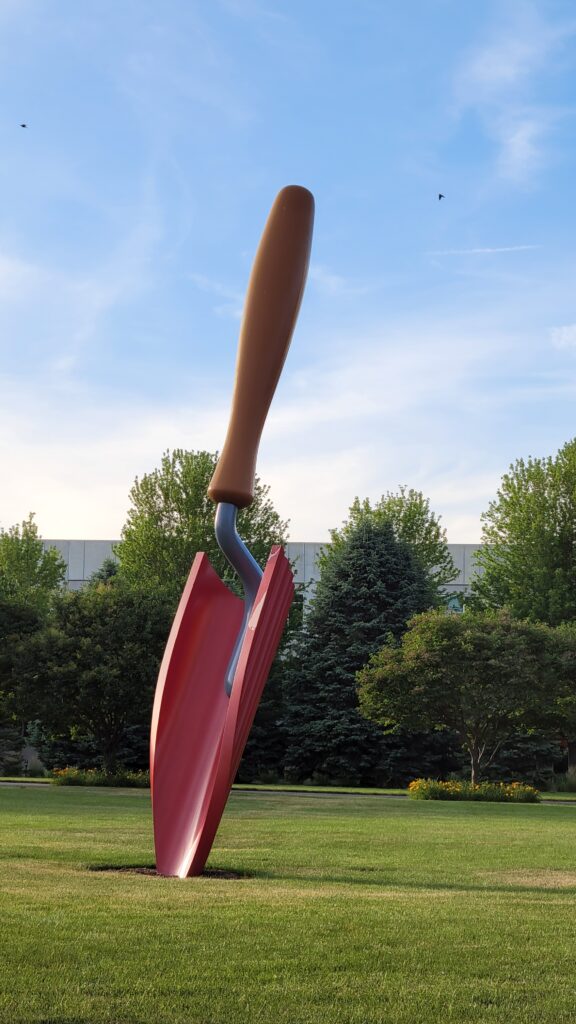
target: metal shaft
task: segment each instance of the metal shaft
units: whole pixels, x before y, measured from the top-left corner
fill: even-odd
[[[225,687],[227,695],[230,696],[233,681],[248,622],[263,574],[262,570],[240,537],[236,528],[237,506],[230,503],[221,502],[217,505],[215,519],[215,533],[218,544],[229,563],[239,576],[244,590],[244,614],[240,629],[226,674]]]

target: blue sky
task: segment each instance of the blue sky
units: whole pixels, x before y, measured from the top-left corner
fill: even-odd
[[[475,4],[454,0],[278,0],[93,0],[85,5],[67,0],[0,0],[0,444],[2,472],[0,526],[7,527],[34,511],[43,537],[119,537],[133,479],[157,466],[165,448],[220,448],[225,434],[243,297],[258,238],[275,195],[284,184],[305,184],[316,196],[316,224],[308,286],[293,343],[262,440],[258,469],[294,540],[322,540],[342,521],[355,494],[373,499],[403,483],[424,491],[454,542],[479,541],[481,513],[495,495],[501,476],[515,458],[552,454],[576,433],[575,187],[576,175],[576,8],[571,0],[486,0]]]

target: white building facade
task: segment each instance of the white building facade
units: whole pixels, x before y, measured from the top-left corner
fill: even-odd
[[[114,540],[43,540],[44,547],[55,547],[60,553],[66,565],[66,583],[70,590],[80,589],[101,566],[106,559],[114,558],[114,548],[118,541]],[[318,557],[321,551],[327,544],[308,542],[291,542],[286,545],[286,554],[294,566],[296,584],[315,584],[319,578]],[[476,571],[475,556],[481,545],[477,544],[449,544],[448,548],[459,574],[449,586],[449,591],[465,597],[469,590]]]

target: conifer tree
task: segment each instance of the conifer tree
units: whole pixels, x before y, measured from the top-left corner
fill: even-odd
[[[433,604],[430,580],[407,544],[397,539],[389,522],[364,516],[354,529],[323,558],[319,583],[304,623],[304,629],[291,657],[284,688],[287,749],[284,765],[286,777],[296,780],[311,778],[358,784],[378,781],[382,750],[382,737],[379,729],[358,714],[355,674],[391,635],[397,640],[405,630],[408,618]]]
[[[449,551],[445,529],[441,525],[440,518],[431,510],[429,501],[420,491],[401,485],[397,492],[386,491],[373,506],[368,498],[360,500],[357,496],[350,507],[347,520],[342,527],[331,531],[331,545],[336,546],[344,542],[351,532],[355,530],[365,518],[379,522],[388,521],[392,527],[396,538],[408,544],[412,553],[425,571],[434,590],[435,603],[441,605],[446,601],[446,587],[459,575]],[[320,562],[326,555],[326,551],[321,557]]]

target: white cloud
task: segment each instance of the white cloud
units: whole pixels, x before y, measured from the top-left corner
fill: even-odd
[[[498,101],[502,93],[516,87],[544,65],[549,52],[554,42],[554,33],[547,31],[536,31],[534,24],[526,23],[521,27],[517,25],[503,38],[498,39],[479,50],[468,58],[465,68],[460,71],[459,84],[469,102],[488,101],[493,99]],[[523,38],[516,35],[519,30],[523,33]]]
[[[491,42],[467,54],[455,76],[454,91],[458,113],[473,109],[480,116],[487,134],[497,145],[495,171],[498,176],[516,184],[529,184],[546,162],[546,140],[562,114],[552,106],[532,105],[530,89],[534,78],[552,68],[564,43],[576,33],[576,22],[552,24],[543,20],[534,4],[513,5],[505,14],[513,16],[508,24],[499,24]]]
[[[370,284],[362,283],[355,283],[330,270],[327,266],[319,264],[311,264],[309,271],[309,282],[316,286],[320,292],[331,297],[341,297],[358,296],[366,294],[373,288]]]
[[[369,454],[364,446],[348,447],[344,445],[338,450],[325,451],[320,458],[318,452],[306,453],[305,449],[282,459],[275,457],[272,447],[266,443],[259,464],[259,475],[271,486],[271,494],[277,507],[290,522],[289,536],[292,541],[329,541],[329,529],[340,525],[345,518],[354,495],[364,493],[366,481],[370,474]]]
[[[226,300],[225,302],[216,304],[213,308],[214,312],[221,316],[229,316],[236,320],[240,319],[242,315],[244,298],[241,292],[203,274],[197,273],[190,273],[189,278],[198,289],[206,293],[215,295]]]
[[[479,334],[463,347],[458,324],[424,332],[413,324],[402,331],[377,329],[362,338],[343,336],[333,339],[334,364],[331,370],[318,366],[285,374],[265,428],[258,465],[259,475],[272,485],[272,497],[282,516],[292,521],[291,537],[327,540],[329,528],[342,521],[355,494],[376,496],[406,480],[417,486],[421,478],[430,484],[445,462],[445,408],[457,417],[473,370],[491,359],[499,340],[488,343]],[[60,388],[42,383],[24,389],[8,378],[0,382],[0,455],[3,467],[2,525],[18,522],[30,511],[37,512],[39,528],[45,537],[117,537],[125,520],[129,490],[136,476],[156,467],[165,448],[221,448],[227,426],[230,397],[225,382],[217,393],[198,382],[194,404],[170,407],[162,403],[143,404],[120,394],[117,404],[100,403],[97,395],[78,388],[63,395]]]
[[[399,326],[384,323],[364,332],[358,327],[331,337],[332,360],[292,370],[288,362],[263,435],[258,464],[258,475],[271,485],[271,497],[283,518],[291,519],[291,539],[327,541],[329,529],[341,523],[355,494],[373,499],[404,482],[422,490],[445,525],[451,542],[478,541],[480,533],[479,515],[494,494],[503,466],[500,433],[518,412],[518,403],[527,399],[505,385],[508,367],[517,365],[516,340],[468,319],[431,323],[424,315]],[[30,511],[36,512],[40,532],[46,537],[118,538],[128,507],[128,494],[135,477],[156,468],[166,447],[220,449],[227,429],[230,397],[226,381],[217,389],[197,379],[194,402],[138,401],[121,392],[115,401],[78,388],[63,394],[56,384],[28,384],[25,390],[9,377],[0,383],[0,455],[3,467],[2,526],[18,522]],[[491,420],[498,417],[497,445],[490,441]]]
[[[220,121],[233,130],[244,127],[254,120],[258,101],[246,81],[239,76],[227,45],[213,31],[197,5],[184,5],[182,17],[172,26],[171,19],[155,20],[139,18],[136,3],[132,23],[137,26],[132,43],[116,76],[121,90],[129,100],[149,136],[164,153],[172,152],[173,141],[181,135],[183,122],[188,125],[192,109],[195,123]],[[198,139],[203,137],[195,126]]]
[[[41,270],[20,259],[0,253],[0,297],[3,303],[16,303],[29,300],[30,291],[39,285],[48,276]]]
[[[48,389],[27,387],[25,391],[13,381],[5,380],[0,383],[0,457],[3,469],[3,496],[0,525],[5,527],[19,521],[31,510],[37,513],[39,529],[44,537],[88,537],[112,539],[118,537],[129,505],[128,494],[136,476],[152,470],[158,465],[164,449],[185,446],[213,450],[222,443],[228,414],[226,406],[207,393],[203,407],[197,403],[191,408],[150,407],[143,404],[99,405],[95,397],[86,392],[67,395],[65,401]]]
[[[474,373],[474,368],[489,361],[498,352],[506,351],[506,342],[493,331],[471,330],[470,326],[453,322],[430,325],[408,321],[401,327],[383,323],[381,327],[333,336],[331,340],[332,364],[306,368],[281,386],[282,400],[273,407],[267,428],[268,436],[297,435],[324,428],[331,430],[338,424],[348,432],[351,424],[362,424],[361,430],[372,420],[386,422],[414,410],[423,410],[445,398],[454,405],[465,381]]]
[[[544,19],[533,3],[523,1],[519,4],[511,5],[501,11],[490,41],[467,54],[457,73],[456,84],[458,98],[463,105],[487,104],[493,102],[498,105],[504,100],[519,95],[534,75],[546,69],[559,47],[576,33],[576,21],[567,21],[554,24]]]
[[[560,349],[576,349],[576,323],[567,325],[551,328],[549,333],[551,341],[554,347]]]
[[[103,316],[120,303],[127,303],[143,291],[151,276],[151,264],[155,249],[162,235],[162,226],[149,187],[145,185],[143,199],[137,206],[129,223],[111,246],[111,253],[96,266],[63,269],[34,262],[0,250],[0,350],[27,365],[28,373],[58,375],[61,379],[75,368],[88,346],[97,336]],[[17,336],[20,344],[15,348],[12,339]]]
[[[37,6],[36,0],[0,0],[0,20],[7,21],[14,16],[21,18],[26,14],[34,10]]]
[[[427,255],[437,256],[448,255],[464,255],[487,254],[493,254],[515,252],[538,249],[541,246],[532,244],[505,246],[489,247],[482,247],[463,249],[457,249],[437,250],[428,252]]]
[[[529,115],[521,113],[504,116],[494,129],[494,133],[500,146],[500,150],[497,161],[497,170],[500,176],[513,182],[521,182],[538,171],[545,161],[544,146],[545,136],[549,134],[553,118],[545,112]]]
[[[365,283],[356,283],[336,273],[326,266],[318,264],[312,264],[309,269],[308,278],[308,287],[312,286],[317,288],[318,292],[331,298],[344,298],[361,296],[366,294],[372,290],[373,285]],[[204,274],[195,272],[188,275],[193,284],[201,291],[216,296],[226,301],[215,304],[212,309],[219,315],[240,319],[242,315],[244,298],[241,291]]]

